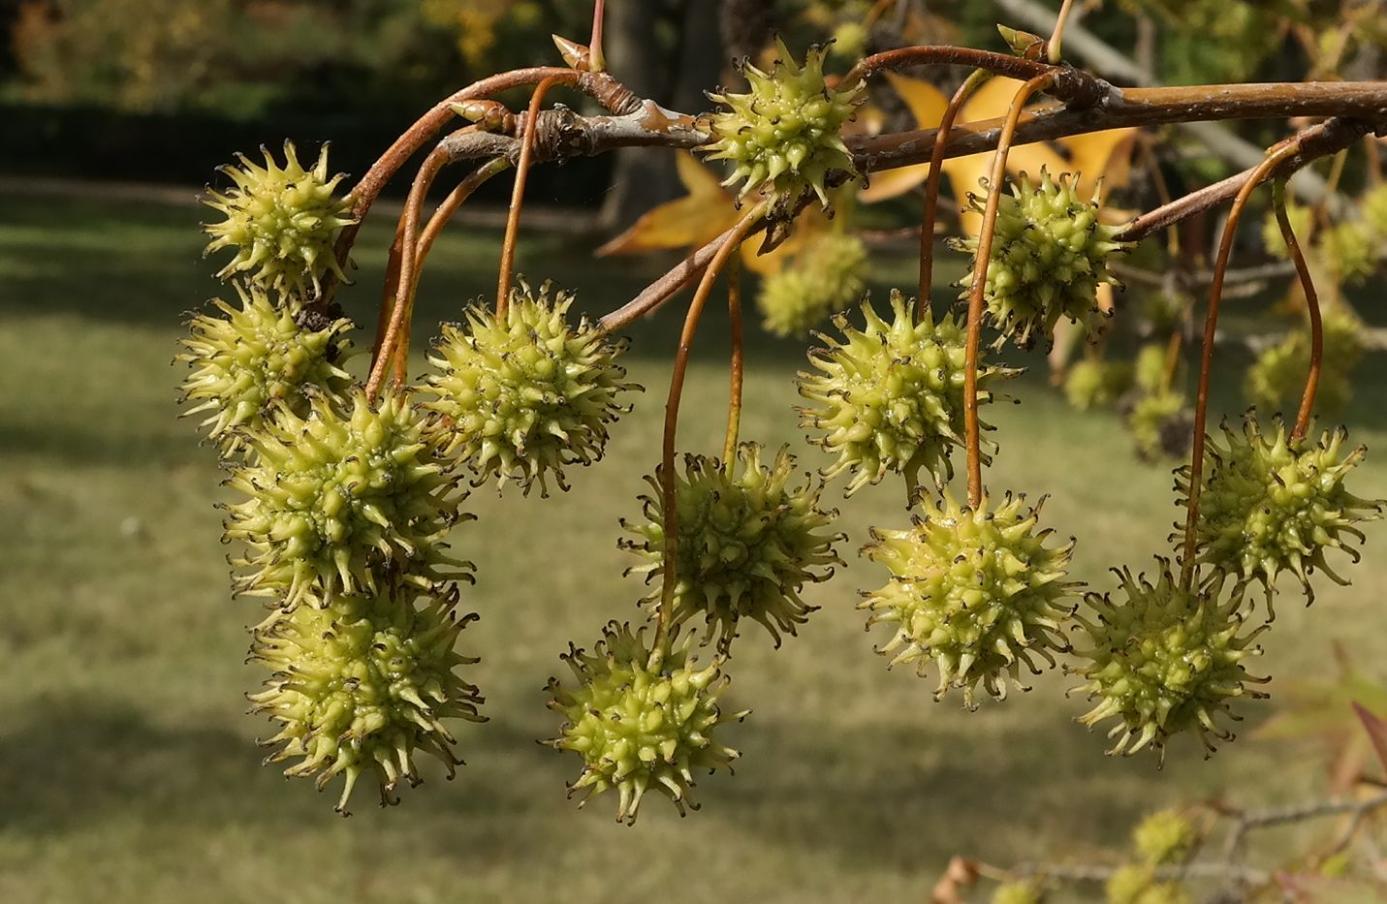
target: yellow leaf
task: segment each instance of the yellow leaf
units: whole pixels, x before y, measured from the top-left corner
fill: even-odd
[[[885,75],[910,110],[920,129],[937,128],[948,105],[948,98],[936,87],[928,82],[886,71]],[[899,196],[924,183],[929,173],[929,164],[918,164],[879,172],[872,176],[868,187],[859,193],[858,198],[864,203],[874,203]]]
[[[1126,186],[1130,180],[1132,155],[1138,132],[1137,128],[1124,128],[1071,136],[1061,139],[1059,143],[1068,161],[1067,170],[1080,176],[1078,191],[1082,197],[1091,194],[1101,177],[1103,196],[1107,195],[1114,189]]]
[[[600,256],[701,246],[731,227],[740,215],[733,203],[732,196],[722,188],[715,174],[685,151],[675,157],[680,180],[689,191],[688,195],[657,206],[644,214],[628,229],[599,248],[596,253]]]

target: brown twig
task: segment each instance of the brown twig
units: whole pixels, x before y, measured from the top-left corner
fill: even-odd
[[[1299,138],[1293,138],[1274,149],[1241,187],[1229,212],[1219,244],[1206,316],[1194,420],[1194,426],[1180,586],[1188,592],[1193,583],[1198,537],[1197,532],[1206,439],[1208,401],[1211,387],[1211,374],[1219,311],[1225,277],[1238,224],[1253,193],[1266,179],[1281,172],[1289,172],[1288,162],[1295,158],[1299,151]]]
[[[729,474],[733,473],[743,402],[744,370],[744,332],[741,293],[741,270],[738,256],[732,255],[726,269],[730,331],[729,399],[728,418],[723,451],[723,465]]]
[[[1323,354],[1323,330],[1320,304],[1313,278],[1287,212],[1285,195],[1286,179],[1280,176],[1273,184],[1273,202],[1276,218],[1290,258],[1294,264],[1304,293],[1311,326],[1311,353],[1306,383],[1296,421],[1289,440],[1294,443],[1303,438],[1309,426],[1321,374]]]
[[[668,644],[675,586],[677,581],[678,525],[675,462],[675,445],[679,408],[692,345],[702,313],[717,277],[765,213],[766,203],[762,201],[745,214],[731,230],[727,241],[720,246],[705,270],[688,309],[675,358],[665,412],[661,463],[659,477],[662,497],[664,539],[661,598],[657,615],[656,634],[649,667],[654,671],[660,667]]]
[[[501,251],[496,302],[496,311],[499,317],[505,314],[509,296],[520,221],[529,170],[532,162],[538,125],[538,116],[545,94],[560,81],[551,77],[539,82],[531,97],[527,112],[519,159],[516,170],[506,229]]]
[[[922,65],[961,65],[1019,79],[1029,79],[1049,71],[1053,68],[1045,63],[1012,55],[949,45],[919,45],[889,50],[866,57],[856,64],[842,79],[842,84],[847,85],[878,72],[900,70]]]
[[[967,447],[968,493],[970,506],[976,508],[981,505],[983,497],[981,469],[980,426],[978,410],[978,372],[985,289],[1000,202],[1004,189],[1008,153],[1024,106],[1031,97],[1051,84],[1055,76],[1048,71],[1025,82],[1014,94],[993,160],[988,188],[989,192],[979,236],[968,308],[964,395],[965,438]]]
[[[950,134],[957,116],[965,102],[992,75],[987,70],[978,69],[973,71],[952,96],[941,118],[935,137],[924,194],[919,242],[920,246],[919,285],[918,304],[922,313],[929,307],[932,286],[936,224],[944,158]]]

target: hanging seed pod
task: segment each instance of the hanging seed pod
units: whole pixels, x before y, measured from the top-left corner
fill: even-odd
[[[867,262],[866,246],[853,235],[830,233],[812,241],[791,265],[764,278],[756,300],[763,317],[763,326],[770,332],[781,337],[802,336],[834,314],[861,299],[865,286],[863,279]]]

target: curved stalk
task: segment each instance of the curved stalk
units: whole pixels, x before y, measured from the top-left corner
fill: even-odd
[[[404,383],[407,378],[407,366],[412,330],[412,318],[419,280],[428,256],[437,238],[452,217],[467,199],[486,181],[509,168],[511,164],[507,158],[499,157],[491,160],[463,179],[438,206],[419,235],[415,257],[414,271],[416,275],[407,299],[407,307],[403,314],[403,331],[395,350],[395,378],[397,383]]]
[[[678,525],[675,462],[675,443],[679,409],[692,345],[705,305],[718,276],[767,210],[767,202],[761,202],[751,209],[731,230],[727,241],[721,245],[705,271],[688,309],[674,362],[666,407],[659,481],[662,495],[664,540],[661,597],[657,615],[657,628],[649,665],[653,671],[659,668],[668,647],[674,590],[677,579]]]
[[[1293,139],[1275,148],[1255,170],[1239,191],[1229,212],[1220,241],[1211,285],[1203,339],[1199,380],[1196,401],[1187,508],[1182,560],[1181,585],[1187,592],[1193,585],[1197,547],[1197,526],[1205,456],[1208,400],[1210,392],[1212,363],[1220,306],[1226,274],[1238,225],[1248,202],[1257,188],[1300,151],[1299,140]]]
[[[559,81],[553,77],[542,80],[536,87],[529,102],[519,158],[516,168],[514,185],[500,258],[496,304],[497,315],[504,315],[508,304],[520,220],[529,170],[533,156],[540,108],[546,93]]]
[[[985,291],[1001,196],[1005,186],[1007,157],[1025,104],[1034,94],[1047,88],[1055,78],[1053,73],[1047,72],[1024,83],[1013,97],[992,163],[988,198],[984,212],[968,305],[964,398],[965,439],[967,448],[968,488],[969,505],[975,508],[981,504],[983,496],[981,469],[980,426],[978,410],[978,364]]]
[[[931,156],[925,190],[921,221],[919,283],[917,303],[921,312],[927,309],[932,288],[935,236],[939,194],[941,189],[943,163],[949,136],[961,107],[992,74],[986,70],[978,69],[971,73],[951,98],[944,112],[935,135],[935,142]]]
[[[734,255],[726,267],[731,350],[730,359],[730,375],[728,419],[723,452],[723,465],[730,475],[733,471],[738,439],[743,400],[744,370],[744,333],[741,297],[741,270],[738,257]]]
[[[1073,7],[1073,0],[1063,0],[1052,34],[1047,44],[1047,61],[1052,64],[1059,64],[1062,58],[1062,42],[1065,29]]]
[[[1276,217],[1281,233],[1302,285],[1311,324],[1311,352],[1308,374],[1296,421],[1289,440],[1294,443],[1304,437],[1308,429],[1321,376],[1323,353],[1323,325],[1319,299],[1308,264],[1287,213],[1285,196],[1286,178],[1281,176],[1273,183],[1273,201]]]

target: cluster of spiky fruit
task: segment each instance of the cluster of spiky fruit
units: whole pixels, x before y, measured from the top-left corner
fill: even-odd
[[[859,238],[845,233],[830,232],[811,241],[792,264],[766,277],[762,284],[757,300],[766,330],[780,336],[802,336],[826,319],[861,298],[865,285],[863,278],[867,260],[866,247]]]
[[[1081,411],[1116,403],[1133,385],[1133,371],[1131,366],[1124,363],[1106,361],[1099,358],[1085,358],[1071,366],[1065,376],[1063,387],[1066,398],[1071,405]]]
[[[922,470],[942,484],[952,475],[951,450],[963,443],[966,328],[950,314],[936,321],[928,309],[916,312],[917,305],[897,291],[891,293],[892,321],[883,321],[868,300],[862,304],[863,328],[851,327],[845,314],[833,319],[841,339],[820,334],[826,345],[810,353],[810,362],[818,373],[800,372],[799,393],[812,404],[801,409],[803,425],[819,433],[815,440],[838,459],[822,472],[827,479],[851,471],[847,494],[880,481],[889,472],[902,473],[912,491]],[[992,385],[1016,372],[1001,367],[981,365],[978,373],[979,403],[992,400]]]
[[[642,628],[633,632],[629,625],[611,622],[590,654],[574,647],[562,657],[572,671],[577,683],[571,689],[555,678],[549,681],[550,707],[565,717],[560,736],[547,742],[553,747],[579,753],[585,765],[582,774],[570,787],[570,793],[588,791],[580,806],[594,795],[616,787],[619,797],[617,820],[634,824],[643,796],[652,789],[669,797],[680,811],[698,806],[688,798],[697,772],[729,769],[738,752],[721,744],[714,736],[724,724],[742,719],[747,713],[723,714],[717,703],[728,682],[717,661],[699,669],[689,650],[693,638],[690,634],[654,661]]]
[[[248,439],[256,458],[235,468],[227,484],[246,498],[228,507],[227,539],[244,541],[249,552],[233,563],[240,571],[238,590],[280,600],[285,606],[331,602],[339,596],[380,593],[386,574],[427,589],[459,574],[438,569],[466,567],[445,553],[445,538],[456,517],[455,482],[432,456],[423,438],[420,418],[402,393],[390,392],[374,404],[358,389],[344,414],[323,398],[315,398],[307,418],[284,409],[262,430]]]
[[[265,690],[249,696],[255,709],[281,725],[278,733],[263,744],[278,747],[267,762],[298,760],[286,769],[286,776],[315,776],[320,789],[340,774],[345,782],[336,810],[345,815],[348,800],[362,775],[374,775],[379,782],[382,804],[397,803],[399,782],[420,783],[413,757],[420,752],[434,756],[446,766],[450,779],[459,760],[453,752],[455,740],[442,719],[484,720],[477,711],[482,699],[477,688],[458,677],[456,668],[478,661],[455,652],[456,638],[472,616],[457,616],[454,599],[420,594],[419,589],[400,584],[365,596],[339,597],[323,608],[303,604],[289,611],[277,610],[256,631],[251,654],[274,670]]]
[[[1077,194],[1075,179],[1065,174],[1055,179],[1043,169],[1038,184],[1023,174],[999,200],[995,233],[987,270],[984,298],[990,317],[1001,334],[999,342],[1010,336],[1023,349],[1050,335],[1061,318],[1083,325],[1088,332],[1098,329],[1103,314],[1096,301],[1099,284],[1117,282],[1108,269],[1111,256],[1126,247],[1115,239],[1121,229],[1101,222],[1099,196],[1084,200]],[[979,214],[986,208],[988,186],[984,185],[985,195],[969,195],[969,206]],[[976,257],[980,239],[973,237],[956,242],[957,247]],[[970,274],[962,284],[966,299],[974,280]]]
[[[1169,561],[1160,558],[1155,583],[1125,570],[1117,570],[1121,600],[1091,592],[1084,598],[1092,611],[1075,617],[1086,639],[1075,648],[1084,665],[1073,670],[1087,681],[1081,688],[1096,704],[1079,720],[1090,727],[1111,717],[1118,720],[1107,735],[1114,743],[1109,753],[1130,755],[1151,746],[1163,754],[1167,739],[1188,730],[1196,731],[1208,750],[1214,749],[1210,738],[1228,740],[1233,737],[1215,721],[1229,710],[1231,702],[1242,697],[1256,698],[1266,696],[1250,686],[1265,681],[1248,674],[1244,660],[1261,652],[1253,643],[1262,629],[1245,632],[1241,595],[1236,591],[1224,597],[1224,581],[1219,577],[1187,590],[1171,572]]]
[[[768,73],[746,62],[740,67],[750,86],[748,94],[718,93],[708,97],[727,108],[712,114],[708,124],[713,140],[702,149],[713,159],[728,160],[734,168],[725,185],[741,183],[741,197],[762,188],[777,198],[792,199],[811,188],[826,207],[829,203],[827,193],[830,172],[856,173],[852,157],[842,138],[842,128],[865,99],[865,85],[860,79],[846,86],[829,86],[823,71],[824,51],[816,47],[809,50],[802,65],[795,62],[784,42],[777,42],[778,58]]]
[[[1199,833],[1188,817],[1178,810],[1164,809],[1153,813],[1144,818],[1133,831],[1132,840],[1134,849],[1144,862],[1156,866],[1176,864],[1186,861],[1194,851],[1199,842]]]
[[[1274,434],[1265,433],[1252,413],[1247,414],[1241,432],[1224,425],[1225,446],[1209,441],[1197,526],[1200,563],[1235,578],[1241,585],[1260,580],[1270,593],[1280,573],[1289,572],[1297,577],[1308,597],[1314,598],[1309,576],[1319,570],[1338,583],[1347,583],[1330,568],[1325,553],[1340,549],[1356,562],[1360,556],[1356,546],[1365,538],[1357,525],[1381,515],[1381,504],[1351,495],[1344,483],[1366,452],[1364,447],[1346,449],[1347,432],[1341,429],[1325,433],[1317,442],[1289,440],[1284,423],[1276,420]],[[1190,468],[1177,471],[1177,489],[1187,496],[1190,490]]]
[[[245,435],[262,429],[278,404],[298,416],[307,415],[312,394],[342,395],[351,384],[351,377],[340,367],[352,346],[345,334],[354,326],[347,318],[326,319],[326,324],[314,323],[319,318],[290,297],[275,305],[268,292],[256,286],[238,287],[239,308],[219,299],[212,303],[221,316],[209,311],[189,320],[190,336],[182,341],[185,352],[177,357],[193,371],[182,383],[183,401],[193,403],[186,415],[207,415],[200,424],[228,455],[243,449]]]
[[[873,543],[864,548],[867,556],[890,571],[890,582],[865,596],[859,607],[871,611],[868,627],[885,622],[894,627],[896,633],[879,651],[891,657],[891,665],[913,662],[922,678],[932,663],[939,673],[936,700],[952,688],[960,688],[970,709],[979,684],[991,696],[1004,699],[1010,683],[1021,687],[1021,666],[1039,675],[1038,658],[1053,668],[1055,653],[1069,650],[1061,631],[1073,608],[1064,602],[1077,585],[1065,579],[1074,543],[1063,546],[1046,545],[1052,531],[1038,529],[1040,506],[1027,507],[1023,496],[1008,495],[995,507],[987,498],[976,508],[960,506],[945,492],[938,503],[922,493],[920,513],[909,530],[872,530]]]
[[[842,536],[829,531],[836,512],[818,508],[822,486],[811,481],[793,487],[795,459],[782,447],[771,466],[761,464],[761,447],[749,442],[738,450],[741,467],[696,455],[685,456],[683,474],[675,476],[677,519],[676,569],[671,616],[674,625],[701,618],[724,650],[728,647],[742,618],[761,624],[779,645],[781,632],[793,635],[813,608],[800,597],[805,584],[826,581],[841,562],[832,546]],[[665,559],[664,505],[660,477],[647,477],[654,495],[642,497],[642,518],[634,523],[623,520],[622,525],[634,536],[621,544],[645,560],[630,572],[645,574],[647,581],[662,576]],[[658,586],[644,601],[653,611],[659,608],[661,592]]]
[[[1147,864],[1129,864],[1116,870],[1104,885],[1107,904],[1191,904],[1192,898],[1179,882],[1160,879],[1154,867]]]
[[[1299,405],[1312,355],[1312,338],[1308,326],[1295,329],[1278,342],[1262,351],[1248,371],[1245,384],[1245,394],[1251,403],[1266,410],[1295,411]],[[1350,401],[1352,394],[1352,375],[1365,354],[1363,322],[1342,303],[1324,308],[1322,319],[1323,351],[1316,403],[1321,409],[1331,413],[1341,411]]]
[[[421,405],[433,415],[427,427],[430,440],[446,456],[461,459],[483,480],[494,476],[502,487],[509,478],[517,480],[527,493],[536,481],[546,496],[549,475],[566,490],[563,468],[570,464],[586,465],[601,458],[608,438],[608,425],[627,409],[618,403],[619,393],[636,387],[624,381],[625,371],[614,362],[623,346],[609,341],[585,319],[575,327],[566,320],[574,296],[560,291],[551,298],[551,286],[546,282],[536,294],[524,283],[514,289],[503,313],[481,305],[469,310],[466,324],[446,324],[429,360],[436,370],[426,378],[427,397]]]
[[[322,278],[327,272],[345,280],[333,246],[342,227],[353,224],[350,199],[335,194],[343,174],[329,176],[327,144],[323,146],[312,169],[304,169],[292,142],[284,143],[285,162],[281,167],[267,148],[261,148],[266,162],[261,167],[242,154],[237,156],[241,164],[224,166],[221,171],[234,183],[224,192],[209,190],[205,204],[225,215],[225,220],[203,227],[212,240],[206,251],[211,254],[225,248],[234,249],[235,255],[218,273],[219,279],[237,278],[302,297],[320,288]]]

